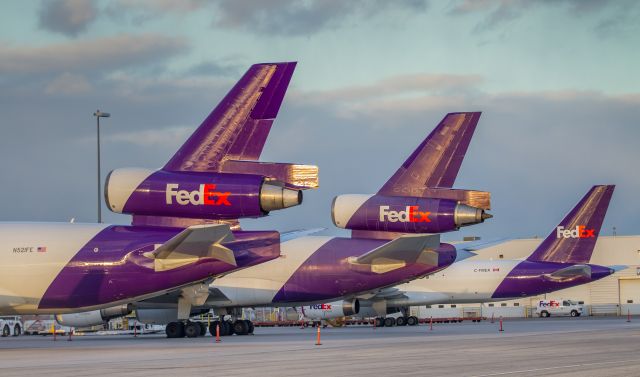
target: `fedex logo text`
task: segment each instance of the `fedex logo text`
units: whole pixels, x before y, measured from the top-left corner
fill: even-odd
[[[176,203],[180,205],[185,205],[189,204],[194,205],[208,205],[217,206],[219,205],[230,206],[231,204],[228,199],[230,192],[222,192],[214,191],[217,185],[213,184],[199,184],[199,190],[192,191],[190,192],[186,190],[178,190],[179,184],[166,184],[166,204],[173,204],[173,198],[175,198]]]
[[[419,206],[407,206],[405,211],[395,211],[389,210],[390,206],[379,206],[379,221],[384,222],[384,221],[395,222],[432,222],[429,218],[430,212],[424,211],[426,212],[419,211]]]
[[[575,228],[570,230],[565,228],[562,226],[557,226],[557,238],[595,238],[595,229],[586,229],[585,225],[580,225]]]
[[[310,305],[310,308],[316,310],[331,310],[332,306],[331,304],[317,304],[315,305]]]

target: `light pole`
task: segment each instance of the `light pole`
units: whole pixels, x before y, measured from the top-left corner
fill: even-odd
[[[97,122],[97,172],[98,194],[97,200],[98,218],[98,223],[102,223],[101,214],[101,172],[100,165],[101,167],[100,158],[100,118],[106,118],[110,117],[110,113],[102,112],[98,110],[93,114],[96,118]]]

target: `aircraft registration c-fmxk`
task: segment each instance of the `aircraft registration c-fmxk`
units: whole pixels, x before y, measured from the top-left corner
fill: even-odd
[[[439,273],[380,291],[376,294],[360,298],[351,314],[366,317],[382,317],[376,323],[386,326],[417,324],[417,320],[408,316],[410,306],[442,304],[477,303],[514,299],[539,295],[592,282],[606,277],[625,266],[604,266],[589,263],[614,190],[614,185],[601,185],[593,187],[549,234],[545,240],[524,260],[487,260],[470,257],[459,260]],[[317,320],[341,317],[350,310],[341,302],[331,302],[328,308],[301,307],[299,311],[306,317]],[[472,242],[456,244],[459,255],[485,247],[497,246],[504,250],[509,247],[505,242],[476,245]],[[386,314],[403,313],[399,318],[389,317],[385,319]]]
[[[296,63],[269,63],[253,65],[163,168],[156,171],[141,169],[117,169],[110,173],[105,183],[105,198],[111,211],[133,215],[132,226],[95,224],[47,223],[0,223],[0,314],[66,313],[98,309],[119,316],[132,310],[129,303],[169,292],[180,294],[180,307],[189,313],[192,304],[202,304],[208,295],[208,285],[212,278],[231,271],[269,261],[280,256],[280,234],[276,231],[243,231],[239,229],[238,218],[266,216],[270,211],[298,205],[302,200],[301,190],[317,187],[317,166],[257,162],[291,79]]]
[[[235,321],[212,322],[210,329],[213,335],[218,323],[222,335],[251,333],[252,323],[237,318],[241,307],[270,306],[289,306],[293,304],[336,299],[348,299],[358,294],[375,291],[436,272],[450,265],[456,259],[455,247],[441,242],[438,234],[410,234],[424,232],[423,222],[411,222],[412,217],[429,218],[430,230],[442,232],[455,230],[460,226],[483,222],[489,216],[483,211],[489,208],[489,193],[485,192],[452,189],[456,177],[481,113],[449,113],[380,190],[376,195],[342,196],[334,200],[332,211],[336,225],[353,230],[352,238],[307,236],[285,241],[281,245],[282,257],[241,271],[231,273],[215,280],[209,287],[209,294],[202,306],[194,309],[193,314],[208,312],[212,307],[221,315],[229,314]],[[167,336],[182,337],[180,320],[187,318],[180,313],[179,298],[176,294],[159,296],[135,304],[137,317],[141,322],[167,324]],[[397,218],[408,217],[408,221],[402,225],[377,218],[378,205],[399,212],[409,206],[417,207],[410,216],[398,214]],[[95,312],[91,314],[73,314],[58,316],[59,322],[70,325],[86,324],[90,317],[100,323],[104,316]],[[196,331],[187,331],[187,336],[197,336]],[[185,328],[197,327],[189,322]],[[374,212],[369,220],[369,208]]]

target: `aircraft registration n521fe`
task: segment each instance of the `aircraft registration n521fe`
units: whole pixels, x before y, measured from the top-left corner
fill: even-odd
[[[295,62],[253,65],[165,166],[157,171],[125,168],[112,171],[105,182],[105,198],[111,211],[133,215],[133,224],[129,226],[96,224],[48,223],[0,223],[0,314],[59,313],[108,308],[111,315],[130,313],[132,302],[168,292],[179,292],[181,310],[190,312],[192,304],[201,303],[207,296],[211,278],[230,271],[268,261],[280,256],[280,234],[275,231],[242,231],[236,229],[238,218],[265,216],[271,211],[301,204],[301,190],[317,186],[317,166],[257,162],[294,70]]]
[[[372,296],[360,299],[358,316],[371,317],[401,312],[401,317],[378,318],[377,324],[385,326],[417,324],[417,318],[408,316],[410,306],[439,304],[480,303],[534,296],[592,282],[608,276],[623,266],[602,266],[589,263],[615,186],[593,186],[589,191],[526,260],[491,260],[465,259],[454,263],[449,267],[436,274],[383,290]],[[341,302],[327,304],[323,307],[311,306],[302,307],[300,311],[309,319],[330,319],[344,316],[340,309]],[[472,246],[467,243],[456,245],[461,254]]]
[[[239,318],[240,308],[250,306],[288,306],[298,303],[307,303],[344,298],[348,300],[359,293],[375,291],[433,273],[450,265],[455,260],[455,248],[441,242],[438,234],[401,235],[397,232],[407,233],[442,232],[455,230],[462,226],[480,223],[490,216],[483,211],[490,206],[489,192],[451,189],[481,113],[449,113],[375,195],[345,195],[337,197],[333,202],[332,213],[337,226],[354,230],[353,238],[307,236],[283,242],[281,258],[221,277],[211,284],[208,297],[201,309],[206,312],[213,308],[220,314],[229,314],[234,322],[223,321],[219,323],[221,335],[237,334],[242,335],[252,332],[252,324]],[[176,309],[177,295],[163,295],[135,304],[137,317],[141,322],[167,324],[166,332],[169,337],[182,337]],[[75,325],[90,314],[71,314],[58,316],[59,323]],[[213,322],[209,330],[214,333],[217,322]],[[96,320],[101,323],[100,315],[95,315]],[[379,216],[383,212],[389,216]]]

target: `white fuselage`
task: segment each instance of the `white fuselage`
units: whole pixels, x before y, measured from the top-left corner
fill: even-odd
[[[48,288],[61,271],[87,242],[108,225],[102,224],[37,223],[0,223],[0,313],[36,313],[40,301]]]
[[[308,236],[281,243],[281,257],[255,266],[230,273],[214,280],[210,287],[220,290],[228,300],[224,304],[208,301],[206,303],[216,306],[264,306],[271,305],[276,294],[306,260],[319,248],[334,237]]]
[[[403,306],[426,305],[445,303],[473,303],[493,301],[492,295],[510,271],[522,261],[518,260],[502,260],[496,261],[467,259],[456,263],[435,274],[403,284],[396,286],[407,298],[387,300],[387,306]]]

